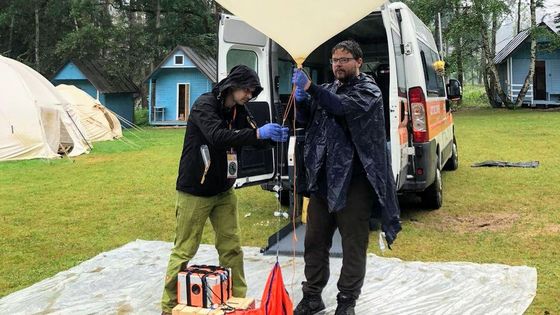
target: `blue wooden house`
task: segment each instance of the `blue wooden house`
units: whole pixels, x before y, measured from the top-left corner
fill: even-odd
[[[178,46],[171,52],[164,59],[144,81],[148,83],[149,89],[148,103],[149,113],[149,122],[153,125],[186,125],[188,116],[192,105],[197,98],[202,94],[211,90],[217,79],[217,65],[215,59],[205,56],[199,54],[189,47],[183,46]]]
[[[537,47],[534,77],[523,101],[523,103],[533,107],[539,106],[560,105],[560,48],[553,51],[548,51],[541,48],[547,44],[547,40],[540,37],[537,41]],[[530,64],[530,34],[528,29],[516,35],[502,50],[497,53],[494,62],[497,66],[502,87],[505,93],[509,95],[512,100],[515,101],[528,73]],[[539,25],[546,28],[552,33],[556,33],[555,29],[544,22]]]
[[[129,126],[134,118],[134,98],[140,93],[138,88],[130,79],[123,77],[113,77],[106,73],[98,62],[88,61],[70,60],[61,67],[52,77],[51,81],[55,86],[61,84],[73,85],[88,93],[92,97],[97,99],[105,106],[115,113],[124,127]]]

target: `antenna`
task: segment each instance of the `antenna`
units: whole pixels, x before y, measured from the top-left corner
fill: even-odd
[[[442,35],[441,16],[441,15],[440,11],[439,13],[438,11],[438,28],[439,50],[440,58],[443,58],[443,52]]]

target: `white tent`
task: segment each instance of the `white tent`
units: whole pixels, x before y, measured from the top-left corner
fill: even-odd
[[[39,73],[27,66],[12,59],[0,56],[0,161],[58,157],[61,150],[66,152],[69,156],[75,156],[89,152],[90,147],[83,134],[85,130],[81,125],[77,116],[69,105],[58,93],[50,82]]]
[[[86,137],[91,142],[117,139],[122,137],[122,128],[120,123],[115,114],[104,106],[97,100],[92,97],[84,91],[72,85],[66,85],[63,84],[56,86],[56,89],[64,99],[66,99],[78,116],[82,125],[85,127]]]

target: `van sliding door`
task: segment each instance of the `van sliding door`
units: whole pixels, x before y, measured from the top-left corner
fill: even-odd
[[[218,81],[224,79],[233,67],[240,64],[244,64],[257,72],[263,89],[257,98],[245,105],[255,119],[259,127],[272,121],[270,82],[270,71],[268,66],[269,62],[270,41],[267,37],[238,18],[230,15],[222,14],[219,25],[218,38],[219,42],[218,55]],[[274,175],[274,149],[259,149],[252,147],[244,147],[238,153],[238,178],[234,187],[240,187],[244,185],[260,183],[272,179]]]

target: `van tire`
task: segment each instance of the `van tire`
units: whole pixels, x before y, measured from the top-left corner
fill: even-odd
[[[443,187],[442,174],[439,165],[439,158],[436,166],[434,182],[423,192],[421,194],[422,205],[429,210],[435,210],[441,208],[443,201]]]
[[[459,166],[458,148],[455,136],[453,138],[452,150],[452,154],[448,160],[444,167],[444,170],[453,171],[457,170]]]

